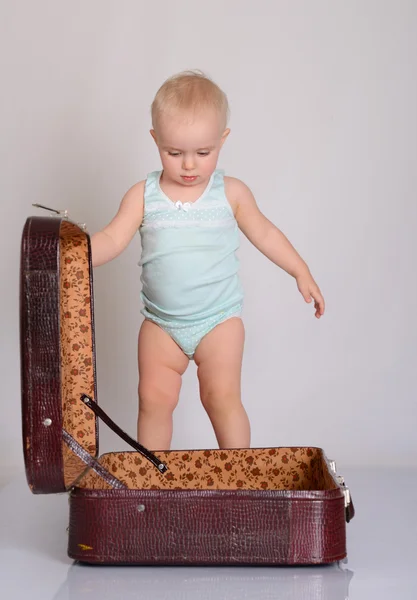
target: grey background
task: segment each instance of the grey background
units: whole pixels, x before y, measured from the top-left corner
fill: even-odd
[[[96,0],[65,2],[1,2],[0,36],[2,93],[0,97],[1,139],[1,332],[2,418],[0,422],[0,469],[22,468],[18,318],[18,278],[21,229],[27,216],[41,213],[32,202],[68,209],[73,220],[86,221],[90,233],[99,230],[112,218],[126,189],[161,165],[151,136],[149,108],[156,90],[166,77],[185,68],[200,68],[215,79],[230,98],[232,132],[220,156],[219,167],[249,184],[263,212],[284,232],[307,261],[327,301],[327,314],[318,322],[298,291],[294,280],[260,254],[242,235],[241,274],[246,293],[244,320],[247,333],[243,375],[243,399],[252,424],[252,446],[317,445],[343,465],[417,465],[416,332],[417,116],[417,3],[412,1],[288,1],[212,0],[208,3],[177,0],[153,2]],[[95,270],[96,333],[99,401],[124,429],[135,435],[137,410],[137,333],[140,325],[139,276],[140,239],[138,235],[121,257]],[[199,400],[193,363],[185,375],[180,403],[174,415],[173,448],[216,447],[215,435]],[[101,430],[101,451],[124,448],[124,444],[103,426]]]

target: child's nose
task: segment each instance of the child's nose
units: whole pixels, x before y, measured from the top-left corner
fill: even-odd
[[[186,170],[193,170],[194,168],[194,161],[192,157],[188,157],[184,156],[183,161],[183,168]]]

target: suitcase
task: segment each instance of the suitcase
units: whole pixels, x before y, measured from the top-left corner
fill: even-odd
[[[272,447],[229,449],[160,450],[151,452],[129,436],[98,406],[95,357],[93,283],[89,234],[64,213],[56,216],[28,217],[23,230],[21,248],[20,305],[20,330],[23,445],[27,480],[32,493],[69,493],[68,556],[83,563],[154,565],[282,565],[334,563],[346,557],[346,524],[355,514],[348,487],[322,449],[315,447]],[[98,423],[100,419],[134,449],[113,452],[98,456]]]

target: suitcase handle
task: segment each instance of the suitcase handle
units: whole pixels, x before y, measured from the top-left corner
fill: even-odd
[[[84,404],[94,412],[96,416],[100,418],[108,427],[122,439],[146,458],[157,468],[160,473],[165,473],[168,469],[167,465],[161,461],[151,452],[139,443],[137,442],[126,433],[115,423],[95,401],[86,394],[82,394],[81,399]]]

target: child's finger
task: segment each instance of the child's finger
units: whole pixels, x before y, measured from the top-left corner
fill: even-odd
[[[320,315],[324,314],[325,306],[324,299],[320,293],[321,292],[317,292],[312,294],[315,299],[315,305],[317,309],[318,307],[318,311]]]
[[[302,290],[301,292],[306,302],[309,303],[311,302],[312,298],[310,293],[309,290]]]

